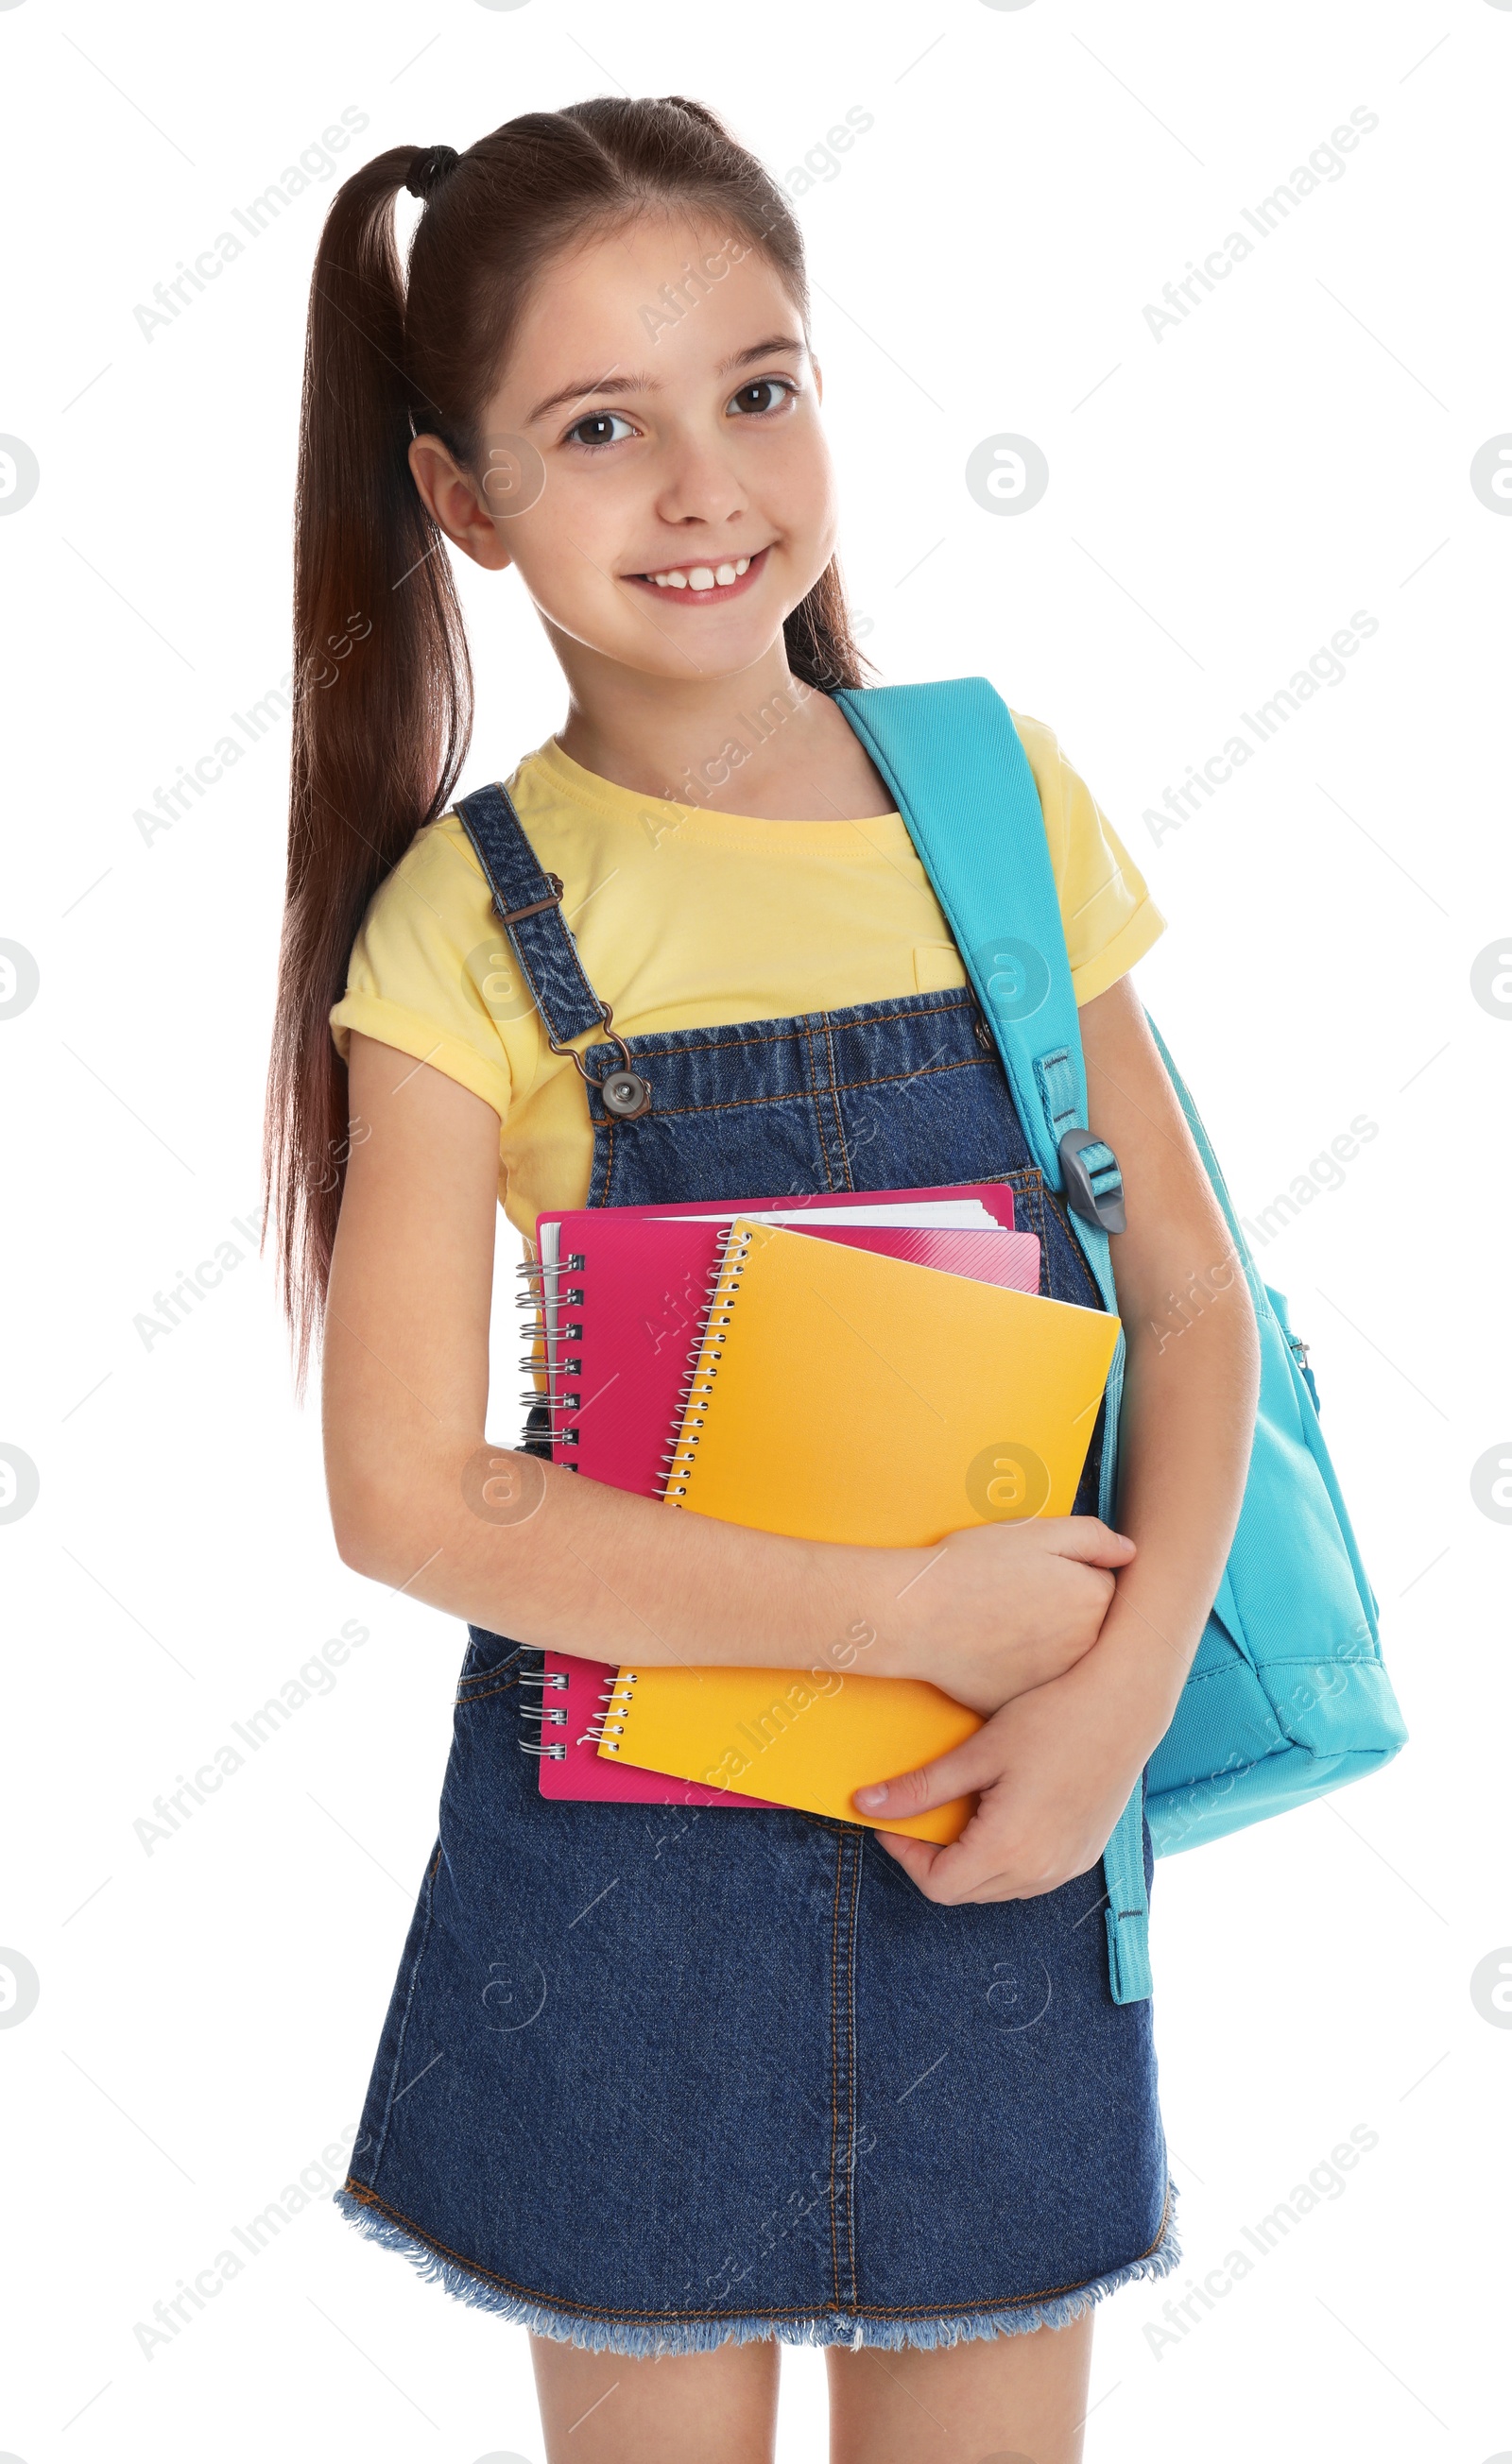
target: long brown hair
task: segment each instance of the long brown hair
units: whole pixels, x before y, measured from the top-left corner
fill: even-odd
[[[782,190],[703,105],[672,97],[654,99],[598,99],[509,121],[456,158],[447,148],[393,147],[355,173],[333,197],[312,277],[303,382],[294,555],[295,704],[285,913],[265,1131],[265,1190],[300,1383],[321,1326],[349,1138],[345,1071],[332,1045],[327,1013],[344,989],[350,948],[370,899],[422,827],[446,810],[469,745],[473,713],[471,666],[449,556],[408,469],[411,435],[437,432],[462,466],[475,468],[482,419],[532,284],[555,251],[647,210],[698,214],[763,252],[809,323],[802,237]],[[801,681],[825,692],[862,681],[837,568],[833,562],[785,624],[788,663]],[[394,199],[403,187],[427,198],[403,272],[394,231]]]

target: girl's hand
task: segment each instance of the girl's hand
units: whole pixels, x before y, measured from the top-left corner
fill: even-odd
[[[884,1552],[902,1572],[886,1577],[897,1598],[894,1613],[879,1620],[896,1657],[887,1673],[926,1679],[962,1705],[986,1716],[1071,1669],[1095,1644],[1114,1593],[1114,1573],[1134,1558],[1135,1544],[1092,1516],[1078,1515],[972,1527],[950,1535],[935,1550]]]
[[[980,1792],[978,1807],[958,1839],[945,1846],[881,1831],[876,1836],[929,1899],[946,1904],[1042,1896],[1089,1870],[1101,1857],[1158,1736],[1150,1704],[1104,1682],[1096,1652],[1066,1674],[1006,1704],[966,1744],[911,1772],[856,1793],[854,1803],[866,1813],[912,1816],[974,1791]]]
[[[1247,1279],[1133,985],[1126,976],[1080,1009],[1091,1128],[1120,1157],[1128,1222],[1111,1249],[1118,1302],[1128,1343],[1122,1416],[1120,1513],[1140,1542],[1092,1649],[1062,1673],[1003,1704],[962,1748],[854,1798],[856,1809],[880,1819],[912,1815],[975,1790],[977,1810],[957,1840],[945,1845],[878,1833],[927,1898],[945,1903],[1039,1896],[1090,1870],[1101,1856],[1145,1764],[1168,1727],[1223,1573],[1243,1492],[1258,1384],[1258,1350]],[[973,1547],[1033,1531],[1033,1525],[961,1534]],[[961,1547],[958,1541],[900,1606],[924,1595]],[[982,1609],[982,1629],[1002,1628],[1002,1599]],[[1074,1572],[1106,1584],[1109,1556]],[[939,1682],[974,1708],[982,1699],[943,1675]]]

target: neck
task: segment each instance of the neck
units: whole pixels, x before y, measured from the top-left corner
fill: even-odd
[[[583,767],[638,795],[736,812],[756,812],[782,803],[786,784],[808,772],[814,731],[836,718],[823,696],[792,676],[781,634],[758,662],[732,676],[668,678],[634,671],[603,659],[581,643],[552,636],[569,685],[569,713],[557,737],[562,749]]]

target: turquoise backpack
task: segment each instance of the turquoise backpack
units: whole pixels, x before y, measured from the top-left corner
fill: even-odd
[[[1407,1736],[1380,1655],[1376,1607],[1320,1428],[1315,1384],[1280,1295],[1259,1280],[1201,1122],[1158,1032],[1155,1040],[1226,1220],[1254,1299],[1261,1355],[1257,1415],[1243,1503],[1228,1564],[1176,1711],[1104,1852],[1109,1973],[1115,2000],[1137,2001],[1151,1993],[1142,1814],[1147,1814],[1156,1856],[1192,1848],[1374,1771],[1397,1752]],[[1121,1177],[1111,1149],[1089,1135],[1079,1023],[1035,780],[1006,705],[984,678],[919,686],[842,691],[835,697],[891,789],[952,931],[1004,1063],[1024,1131],[1047,1184],[1061,1195],[1106,1307],[1117,1311],[1108,1242],[1123,1224]],[[1116,1525],[1117,1443],[1124,1350],[1122,1334],[1109,1381],[1099,1511]]]

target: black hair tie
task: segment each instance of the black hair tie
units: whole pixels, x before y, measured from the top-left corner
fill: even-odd
[[[406,190],[417,199],[428,200],[437,185],[451,172],[460,159],[457,150],[443,144],[426,149],[416,157],[405,183]]]

